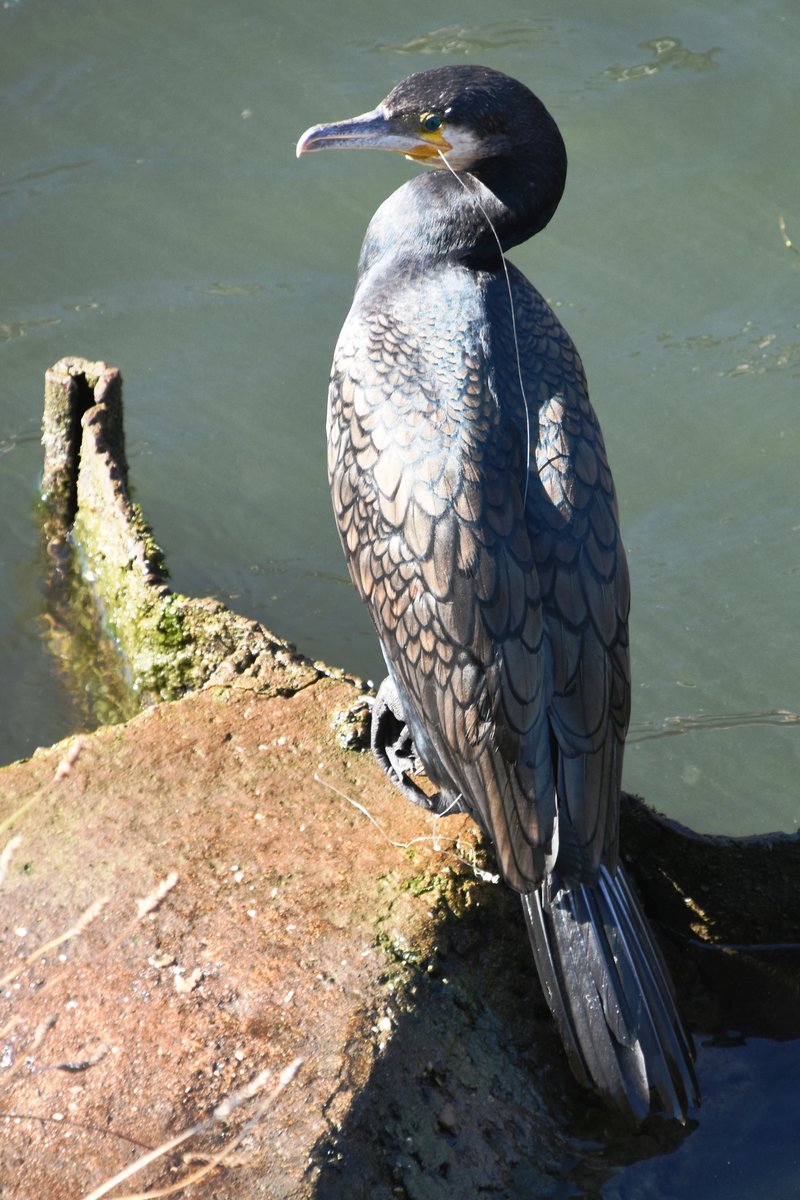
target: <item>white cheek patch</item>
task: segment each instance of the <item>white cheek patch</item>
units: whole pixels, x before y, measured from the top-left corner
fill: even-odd
[[[468,168],[483,156],[483,144],[481,139],[471,131],[445,126],[442,137],[453,147],[448,151],[442,151],[450,167],[457,171]],[[444,165],[438,157],[433,164],[443,169]]]

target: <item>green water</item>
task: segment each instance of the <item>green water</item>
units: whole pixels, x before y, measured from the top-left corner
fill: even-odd
[[[148,0],[9,0],[0,10],[0,570],[0,762],[18,757],[79,727],[87,705],[64,683],[48,647],[34,506],[41,454],[38,443],[43,371],[66,353],[106,359],[124,370],[129,460],[136,493],[163,546],[178,589],[217,596],[296,641],[303,651],[376,678],[382,670],[372,630],[348,582],[329,511],[324,462],[324,404],[331,349],[349,304],[361,235],[377,204],[414,169],[391,156],[321,155],[296,163],[293,143],[309,124],[370,109],[405,73],[446,62],[481,61],[524,79],[543,97],[563,129],[571,161],[566,196],[550,228],[512,256],[554,304],[582,353],[616,477],[633,582],[634,713],[625,783],[696,829],[741,833],[796,828],[800,822],[797,628],[800,615],[800,516],[798,502],[800,331],[800,195],[797,184],[797,63],[800,17],[795,0],[568,0],[535,8],[521,0],[454,0],[325,4]],[[686,1194],[751,1196],[715,1122],[725,1107],[720,1098],[681,1151]],[[674,1195],[652,1162],[622,1171],[607,1196]],[[771,1196],[796,1195],[795,1160],[785,1144],[771,1156]],[[756,1051],[742,1057],[738,1096],[755,1086],[767,1108],[763,1129],[775,1126]],[[700,1057],[711,1096],[727,1094],[711,1051]],[[697,1184],[703,1153],[718,1161],[718,1186]]]
[[[406,72],[445,61],[481,60],[522,77],[544,96],[563,128],[572,162],[565,200],[551,227],[513,256],[557,307],[583,355],[615,469],[633,578],[634,713],[625,784],[697,829],[747,832],[798,827],[798,691],[794,633],[800,612],[797,486],[800,256],[781,233],[800,242],[792,86],[799,18],[791,0],[755,3],[565,3],[533,17],[524,3],[496,4],[488,21],[479,2],[372,6],[209,4],[22,1],[0,10],[0,78],[3,82],[0,358],[0,554],[6,587],[0,600],[0,759],[11,759],[74,729],[81,705],[58,678],[42,636],[33,501],[41,454],[37,445],[42,370],[66,353],[105,358],[124,370],[131,469],[138,495],[166,550],[176,587],[220,597],[294,639],[304,650],[372,677],[382,670],[372,631],[347,581],[329,513],[324,464],[323,411],[330,352],[350,299],[359,241],[373,208],[414,169],[388,156],[293,158],[294,140],[309,123],[365,110]]]

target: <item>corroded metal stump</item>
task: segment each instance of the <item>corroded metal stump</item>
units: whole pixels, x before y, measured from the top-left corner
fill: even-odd
[[[213,677],[220,683],[244,672],[257,674],[259,656],[266,654],[283,662],[288,676],[308,679],[318,673],[292,646],[253,621],[234,613],[216,600],[185,597],[170,588],[164,556],[139,506],[130,499],[123,422],[122,380],[119,370],[105,363],[65,357],[46,372],[43,440],[45,451],[42,491],[45,514],[43,525],[49,564],[49,589],[60,629],[69,626],[76,610],[94,605],[97,633],[111,640],[130,691],[138,704],[173,699],[202,686]]]

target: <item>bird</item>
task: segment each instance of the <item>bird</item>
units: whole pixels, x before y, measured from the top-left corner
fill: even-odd
[[[439,812],[466,810],[492,842],[503,881],[520,895],[537,973],[575,1077],[638,1124],[653,1112],[683,1122],[699,1100],[692,1042],[681,1017],[668,971],[619,855],[619,814],[623,752],[630,711],[629,579],[612,476],[579,354],[549,304],[505,254],[543,229],[556,211],[566,182],[567,158],[562,133],[542,101],[524,84],[488,66],[450,65],[412,74],[397,84],[373,110],[340,122],[314,125],[297,142],[296,157],[325,149],[384,149],[425,167],[382,202],[369,223],[359,258],[355,294],[334,351],[327,410],[328,473],[335,518],[352,582],[370,611],[389,672],[375,708],[396,718],[411,753],[387,746],[373,715],[373,739],[383,766],[409,797]],[[402,769],[418,759],[438,793],[429,801]]]

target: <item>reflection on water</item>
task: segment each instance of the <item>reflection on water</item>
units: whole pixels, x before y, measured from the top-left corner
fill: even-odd
[[[0,342],[24,336],[45,326],[59,325],[62,318],[54,316],[0,324]]]
[[[233,284],[216,282],[198,289],[207,295],[229,296],[250,295],[263,290],[263,285],[255,283],[251,284]]]
[[[519,46],[547,44],[557,39],[552,23],[535,22],[531,20],[509,21],[482,22],[471,27],[447,26],[416,36],[401,44],[376,44],[375,50],[396,54],[426,54],[472,56],[478,53]]]
[[[660,722],[637,723],[631,725],[627,740],[629,744],[704,730],[725,730],[739,727],[771,725],[777,726],[790,725],[800,725],[800,713],[783,710],[774,710],[769,712],[731,713],[714,715],[708,714],[693,716],[682,715],[666,716]]]
[[[720,369],[720,376],[731,378],[750,372],[761,373],[787,370],[796,375],[800,367],[800,341],[793,339],[788,341],[783,333],[763,332],[755,320],[747,320],[737,332],[725,335],[705,333],[695,333],[679,338],[669,330],[658,335],[658,342],[669,349],[680,349],[692,352],[707,350],[716,351],[725,346],[741,347],[735,358],[735,365]],[[793,325],[793,330],[800,330],[800,323]]]
[[[76,727],[91,730],[99,725],[120,723],[130,719],[141,710],[139,698],[132,689],[129,674],[125,671],[115,643],[103,626],[94,599],[72,562],[59,572],[50,571],[45,606],[41,619],[44,635],[56,666],[60,682],[71,699],[75,711]]]
[[[787,368],[797,375],[797,370],[800,365],[800,341],[794,341],[782,345],[777,333],[758,335],[750,342],[751,348],[749,356],[725,373],[729,378],[750,372],[761,373],[783,370]]]
[[[4,189],[0,190],[0,197],[12,194],[18,185],[48,179],[52,176],[66,172],[81,171],[94,165],[94,159],[85,159],[54,164],[47,167],[27,172],[9,181]],[[30,195],[36,195],[35,189],[30,189]]]
[[[667,68],[678,70],[707,71],[716,69],[720,66],[713,57],[723,51],[718,47],[702,52],[693,52],[687,49],[678,38],[662,37],[640,43],[640,48],[651,51],[653,56],[650,61],[622,68],[617,67],[609,68],[603,74],[622,82],[651,76]]]
[[[21,445],[28,444],[39,444],[41,440],[40,432],[37,429],[36,433],[28,432],[13,433],[4,437],[0,437],[0,454],[6,454],[11,452]]]

